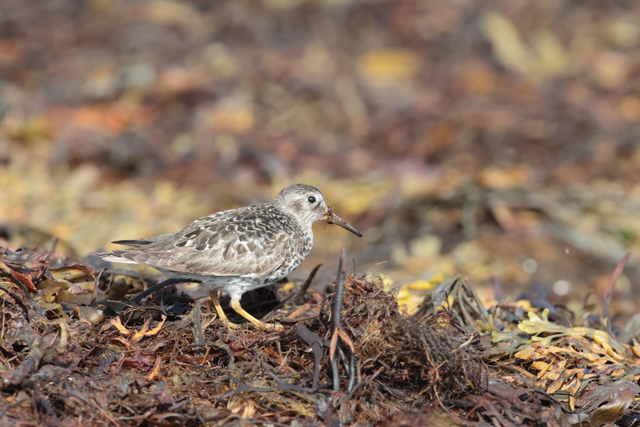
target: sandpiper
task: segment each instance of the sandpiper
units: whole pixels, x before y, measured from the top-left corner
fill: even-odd
[[[212,214],[198,219],[178,232],[144,239],[116,241],[112,243],[127,245],[133,248],[97,254],[105,260],[122,263],[145,264],[158,270],[170,278],[201,283],[208,289],[219,317],[230,327],[236,326],[229,322],[222,310],[218,298],[218,292],[226,292],[230,295],[232,308],[255,326],[264,329],[282,330],[282,325],[263,323],[244,310],[240,304],[240,299],[245,292],[274,284],[297,268],[309,254],[313,245],[312,223],[319,220],[338,225],[362,238],[362,233],[334,214],[332,208],[325,203],[322,193],[315,187],[303,184],[294,184],[282,189],[272,203],[254,205]]]

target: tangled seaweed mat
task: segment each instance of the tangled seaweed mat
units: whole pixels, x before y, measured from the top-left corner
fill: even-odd
[[[538,317],[532,309],[529,320],[519,319],[523,305],[499,305],[485,311],[471,286],[457,277],[440,285],[415,316],[409,317],[400,309],[394,296],[384,291],[381,281],[368,281],[357,275],[345,276],[343,251],[335,293],[326,296],[319,305],[308,304],[279,311],[281,322],[292,326],[279,333],[259,332],[248,326],[234,331],[223,328],[209,304],[196,304],[188,315],[178,316],[167,307],[153,307],[162,320],[153,320],[147,307],[127,305],[115,281],[106,296],[97,297],[90,267],[78,265],[53,268],[52,253],[16,253],[0,248],[0,296],[3,308],[0,353],[1,386],[0,421],[4,425],[143,425],[166,426],[189,425],[436,425],[569,426],[610,424],[624,414],[631,423],[634,413],[628,409],[639,389],[640,363],[630,347],[608,339],[609,348],[598,345],[588,327],[573,332],[549,321],[547,312]],[[88,300],[100,301],[107,314],[79,303]],[[486,332],[482,348],[478,325],[470,323],[475,318]],[[443,307],[441,293],[444,289],[450,297]],[[31,299],[27,289],[40,289]]]

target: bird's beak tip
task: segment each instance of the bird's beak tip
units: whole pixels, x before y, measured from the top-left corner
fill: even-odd
[[[328,206],[326,211],[324,215],[324,219],[330,224],[334,224],[339,226],[351,232],[359,237],[362,237],[362,234],[356,229],[348,223],[336,215],[335,214],[330,206]]]

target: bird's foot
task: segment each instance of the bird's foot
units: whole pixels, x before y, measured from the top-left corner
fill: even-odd
[[[235,311],[246,319],[251,323],[257,328],[269,331],[281,331],[285,329],[281,324],[265,323],[256,318],[244,310],[241,305],[239,299],[233,298],[231,300],[231,306]]]
[[[284,326],[280,324],[272,323],[268,323],[262,322],[257,319],[256,318],[257,323],[251,322],[255,327],[261,329],[265,330],[269,332],[279,332],[284,330]]]
[[[250,314],[243,309],[239,301],[232,298],[231,307],[238,313],[258,329],[275,332],[284,330],[283,326],[279,324],[267,323],[261,321]],[[230,329],[236,329],[240,328],[240,325],[230,322],[221,307],[218,297],[218,291],[210,291],[210,296],[214,304],[214,307],[221,321]]]
[[[284,328],[282,324],[266,323],[261,321],[250,315],[255,321],[255,322],[247,318],[252,325],[259,329],[264,330],[271,332],[276,332],[284,330]],[[243,325],[233,323],[226,318],[219,319],[224,323],[227,328],[234,330],[240,329]]]
[[[215,309],[218,315],[218,317],[222,322],[229,329],[239,329],[239,325],[230,322],[223,310],[220,304],[219,299],[219,295],[218,291],[210,291],[210,297],[213,303]]]

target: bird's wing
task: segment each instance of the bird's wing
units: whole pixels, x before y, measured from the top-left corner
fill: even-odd
[[[179,232],[157,241],[137,248],[118,250],[102,255],[105,260],[144,264],[154,267],[176,272],[195,273],[203,275],[234,276],[253,278],[261,278],[276,270],[285,260],[293,246],[293,230],[289,221],[284,215],[265,204],[252,207],[221,212],[197,220]],[[260,213],[267,211],[269,216],[261,216]]]

